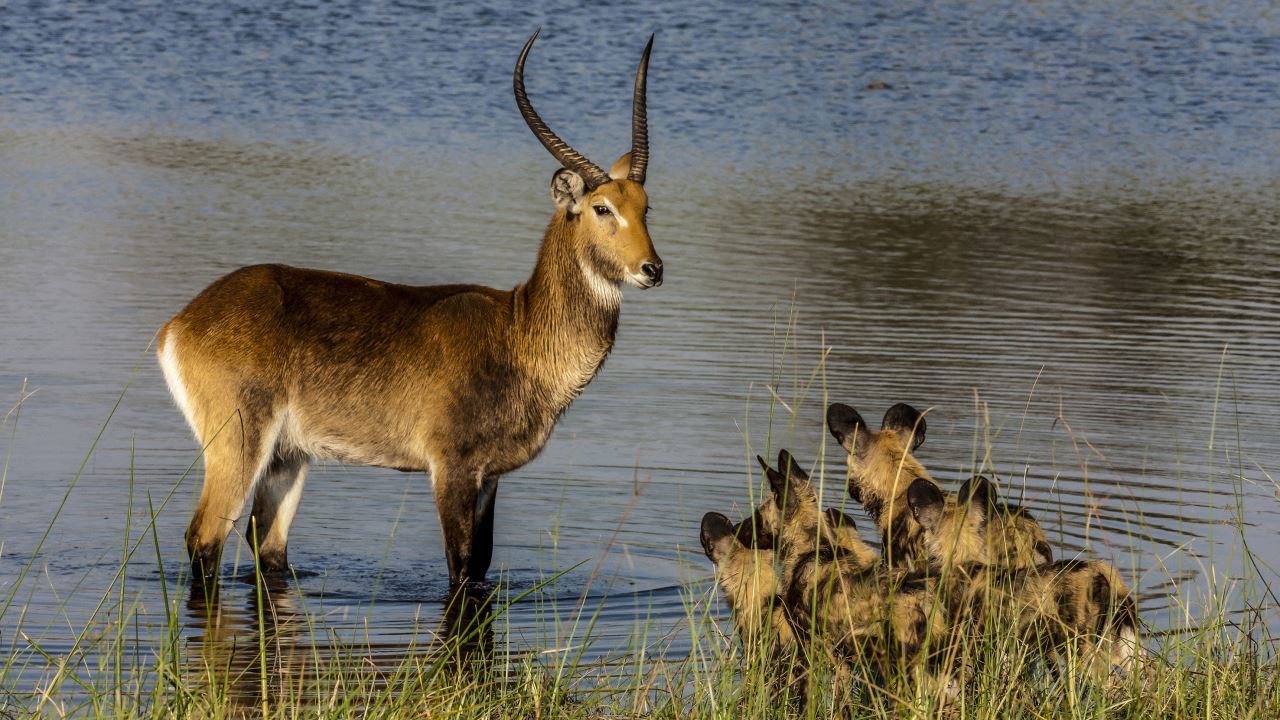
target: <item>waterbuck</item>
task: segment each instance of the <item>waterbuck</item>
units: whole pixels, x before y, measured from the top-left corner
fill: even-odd
[[[405,286],[341,273],[276,265],[247,266],[216,280],[161,329],[156,350],[170,391],[203,447],[206,479],[185,539],[196,579],[216,577],[222,545],[252,492],[251,538],[263,571],[285,570],[288,531],[301,499],[308,460],[318,458],[430,473],[452,584],[483,580],[491,562],[495,496],[499,477],[526,464],[540,452],[558,418],[596,374],[614,344],[623,283],[646,289],[662,283],[663,266],[647,232],[645,179],[648,156],[645,87],[652,36],[644,50],[633,86],[632,148],[605,173],[553,133],[534,110],[524,88],[523,69],[537,32],[523,46],[514,70],[515,100],[529,128],[562,166],[551,178],[551,195],[557,209],[546,229],[531,278],[510,291],[472,285]]]

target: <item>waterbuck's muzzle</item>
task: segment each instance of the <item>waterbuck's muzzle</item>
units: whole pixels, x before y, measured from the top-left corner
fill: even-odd
[[[663,264],[660,258],[655,258],[654,260],[643,262],[640,268],[641,277],[637,279],[645,283],[640,286],[646,289],[659,286],[663,283]]]

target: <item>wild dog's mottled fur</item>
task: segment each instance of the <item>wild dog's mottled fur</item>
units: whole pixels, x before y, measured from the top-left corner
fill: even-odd
[[[1006,503],[998,497],[989,480],[982,476],[976,476],[962,484],[956,496],[948,498],[948,503],[968,503],[976,488],[982,488],[988,503],[988,511],[985,515],[984,553],[970,557],[952,557],[953,562],[982,562],[1014,568],[1033,568],[1053,561],[1052,549],[1043,530],[1030,512],[1020,506]]]
[[[857,570],[869,570],[875,568],[880,562],[880,555],[860,537],[853,518],[836,508],[828,508],[825,512],[825,520],[837,551],[837,560],[841,560]]]
[[[891,568],[911,568],[923,565],[926,554],[920,527],[913,519],[906,504],[905,491],[915,480],[923,478],[932,481],[924,467],[910,454],[923,443],[927,427],[923,416],[910,406],[899,403],[885,413],[880,431],[872,431],[855,409],[837,402],[828,408],[827,421],[830,431],[848,454],[848,493],[861,504],[881,531],[884,562]]]
[[[916,481],[925,480],[936,488],[940,487],[911,453],[923,443],[927,426],[922,414],[903,402],[893,406],[884,415],[881,431],[871,431],[855,409],[837,402],[827,409],[828,428],[848,454],[848,490],[851,496],[862,504],[881,530],[885,561],[888,566],[907,569],[925,569],[928,553],[920,526],[909,510],[906,496],[907,490]],[[1030,513],[1013,506],[1003,512],[990,514],[993,531],[986,535],[981,557],[974,555],[971,559],[1023,568],[1052,560],[1052,554],[1043,532]],[[960,490],[963,495],[968,487],[967,482]]]
[[[775,556],[773,550],[760,550],[749,547],[739,540],[733,527],[725,516],[718,513],[707,513],[702,520],[700,540],[705,552],[715,565],[717,585],[730,609],[745,651],[763,645],[775,650],[785,651],[795,647],[795,639],[779,598],[780,592],[779,581],[774,568]]]
[[[1069,560],[1042,564],[1037,567],[1013,569],[989,565],[982,561],[993,525],[985,520],[995,503],[992,485],[979,477],[965,494],[964,502],[948,502],[935,486],[923,479],[914,482],[908,494],[911,511],[923,529],[932,560],[937,564],[931,574],[938,576],[939,600],[951,624],[966,625],[976,633],[988,622],[1001,629],[1011,626],[1026,643],[1053,661],[1071,654],[1096,680],[1104,680],[1112,667],[1128,672],[1139,651],[1136,604],[1121,575],[1110,563],[1099,560]]]
[[[783,450],[779,465],[790,470],[786,475],[764,466],[778,504],[779,529],[775,541],[783,598],[792,627],[802,646],[831,649],[842,665],[869,668],[882,677],[916,666],[923,648],[937,630],[930,622],[932,593],[926,582],[909,589],[896,586],[887,572],[877,566],[874,556],[858,552],[840,552],[832,538],[848,538],[841,516],[839,524],[832,524],[835,515],[821,513],[814,486]]]

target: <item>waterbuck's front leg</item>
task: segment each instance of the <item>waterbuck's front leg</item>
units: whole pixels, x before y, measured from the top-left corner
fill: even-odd
[[[434,468],[433,487],[445,548],[451,584],[455,586],[471,582],[483,582],[492,556],[493,514],[497,477],[484,477],[478,472],[455,467]]]
[[[493,547],[494,520],[498,476],[484,476],[480,480],[474,514],[475,522],[472,534],[472,554],[469,564],[468,577],[475,581],[483,581],[491,564]]]

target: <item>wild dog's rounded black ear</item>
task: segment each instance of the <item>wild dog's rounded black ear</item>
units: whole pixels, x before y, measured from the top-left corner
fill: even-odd
[[[847,452],[857,454],[865,451],[866,442],[869,438],[869,429],[865,422],[855,409],[842,403],[834,403],[828,407],[826,417],[829,430],[838,442]]]
[[[799,507],[800,500],[796,487],[799,483],[793,484],[789,483],[787,477],[770,467],[761,456],[757,456],[757,461],[765,471],[777,508],[785,514]]]
[[[962,483],[957,494],[960,504],[973,502],[980,505],[994,507],[998,499],[997,491],[992,482],[986,477],[982,475],[975,475]]]
[[[764,520],[760,509],[756,509],[753,514],[739,522],[734,528],[734,534],[738,541],[745,547],[757,550],[771,550],[774,546],[774,539],[771,533],[765,526]]]
[[[909,486],[907,494],[907,502],[913,516],[918,523],[927,530],[933,531],[937,528],[942,515],[945,504],[945,498],[940,488],[931,481],[923,478],[918,478]]]
[[[923,444],[925,438],[927,425],[923,415],[913,407],[904,403],[897,403],[887,410],[882,421],[882,430],[891,430],[897,433],[904,447],[913,452]]]
[[[561,168],[555,172],[552,179],[550,191],[554,203],[559,207],[567,208],[569,213],[576,214],[580,211],[580,203],[586,193],[586,184],[583,178],[575,171],[567,168]]]
[[[827,522],[834,528],[843,528],[856,529],[855,519],[843,512],[838,508],[829,508],[825,511]]]
[[[795,479],[806,481],[810,480],[810,476],[786,449],[780,449],[778,457],[778,471],[784,473]]]
[[[726,516],[714,512],[710,512],[705,514],[702,520],[700,534],[700,541],[708,558],[714,562],[718,562],[717,548],[721,540],[734,534],[734,528]]]
[[[980,512],[984,522],[992,510],[996,508],[998,497],[996,489],[989,479],[981,475],[975,475],[960,486],[957,495],[957,502],[962,505],[968,505],[971,510],[976,510]]]

